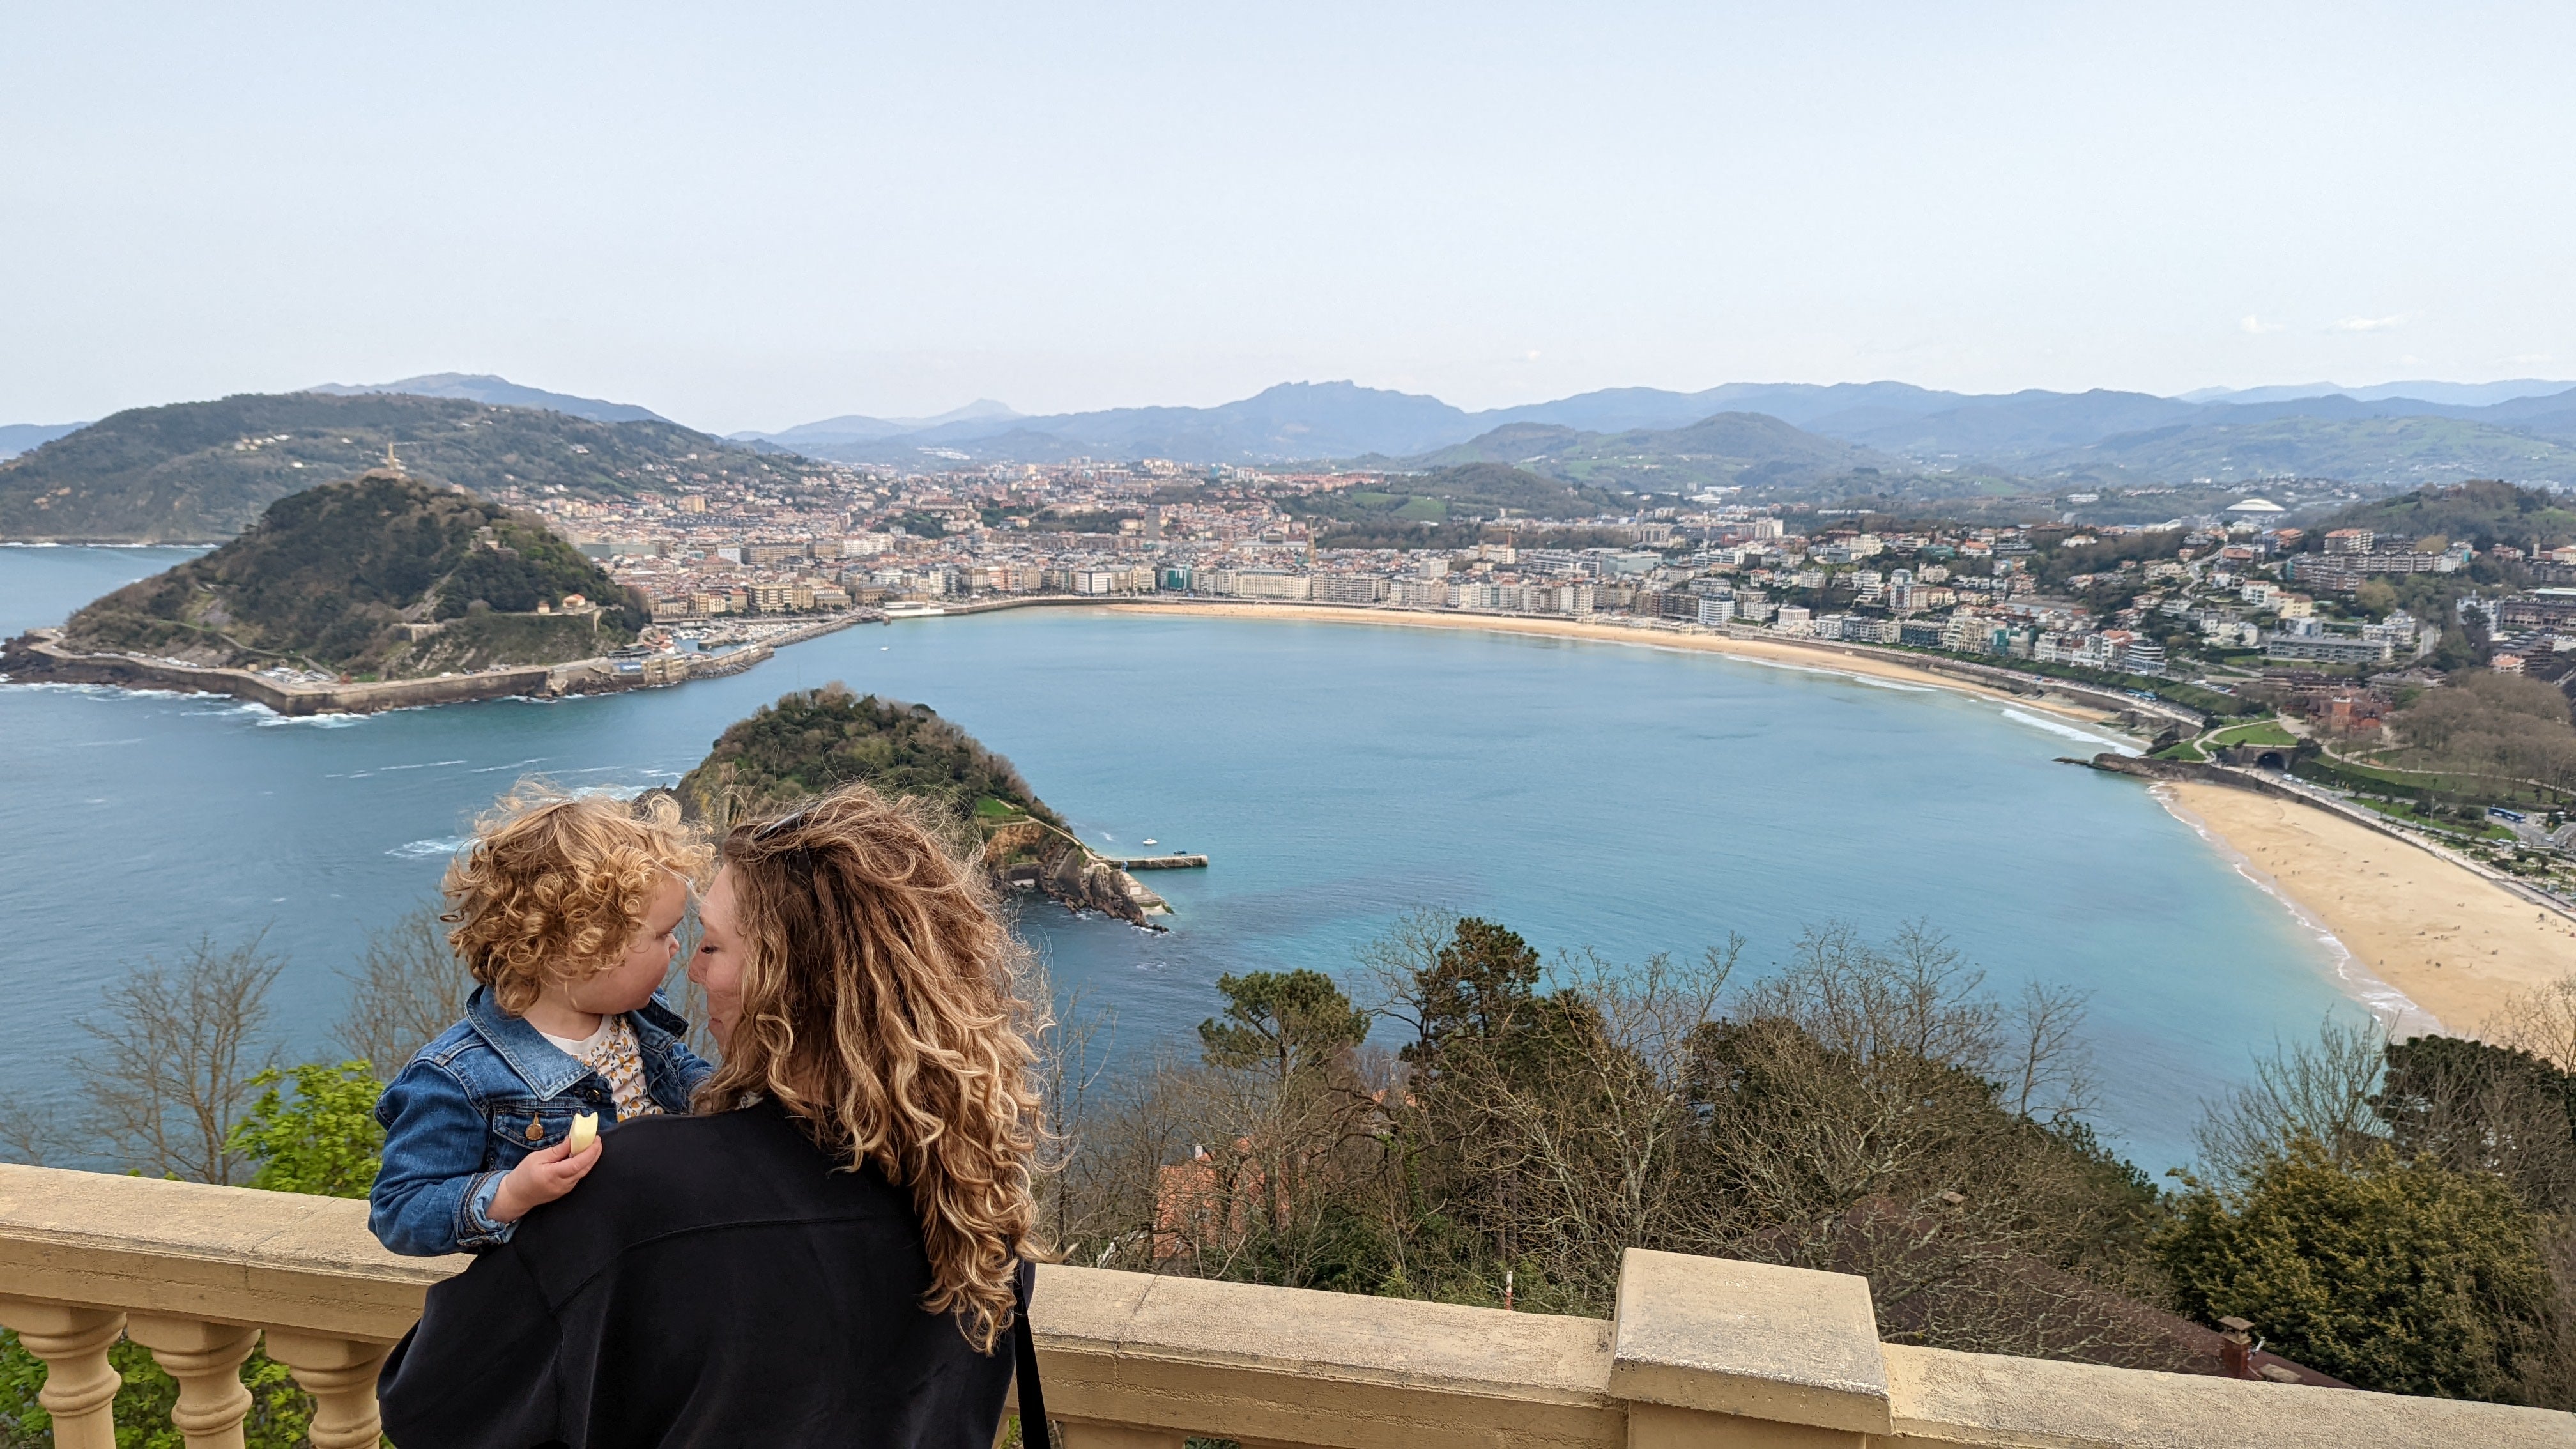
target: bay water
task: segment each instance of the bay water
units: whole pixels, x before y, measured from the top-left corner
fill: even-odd
[[[222,697],[0,684],[0,1092],[68,1105],[79,1020],[131,963],[258,934],[290,959],[274,999],[293,1056],[329,1056],[349,966],[368,934],[429,897],[475,816],[522,775],[625,790],[676,780],[726,726],[787,690],[829,683],[928,705],[1002,752],[1082,836],[1115,853],[1206,852],[1212,868],[1145,877],[1176,909],[1165,934],[1031,904],[1019,918],[1057,983],[1114,1012],[1112,1055],[1189,1048],[1222,973],[1304,966],[1354,978],[1354,950],[1417,905],[1481,914],[1511,925],[1545,952],[1591,948],[1617,961],[1695,952],[1742,932],[1748,975],[1782,961],[1804,926],[1840,921],[1879,938],[1914,920],[1945,932],[2005,995],[2034,980],[2090,992],[2087,1033],[2102,1071],[2104,1133],[2151,1172],[2186,1161],[2199,1101],[2246,1075],[2252,1056],[2354,1007],[2339,987],[2340,950],[2248,880],[2132,782],[2054,762],[2104,747],[2061,722],[1958,693],[1660,648],[1456,630],[1046,609],[855,628],[792,647],[746,674],[662,691],[291,720]],[[56,622],[88,599],[189,556],[173,549],[0,548],[0,633]]]

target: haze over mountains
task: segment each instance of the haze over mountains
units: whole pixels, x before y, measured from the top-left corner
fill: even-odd
[[[2106,483],[2320,475],[2394,487],[2477,475],[2576,485],[2576,384],[2526,380],[2493,384],[2401,383],[2341,392],[2326,385],[2255,389],[2191,399],[2109,390],[1971,395],[1900,384],[1730,384],[1697,392],[1621,387],[1530,405],[1468,413],[1434,398],[1336,382],[1280,384],[1250,398],[1210,408],[1150,407],[1031,417],[987,401],[906,430],[907,420],[843,417],[774,434],[735,434],[736,439],[843,462],[1055,462],[1077,457],[1161,457],[1190,462],[1273,463],[1306,460],[1445,463],[1477,459],[1531,464],[1575,478],[1574,461],[1699,462],[1695,476],[1776,463],[1802,470],[1869,468],[1934,476],[1992,474]],[[1757,440],[1755,423],[1740,420],[1715,439],[1707,425],[1725,414],[1788,424]]]
[[[644,407],[569,395],[516,384],[496,375],[442,373],[423,375],[382,384],[319,384],[306,388],[306,392],[338,396],[396,394],[476,402],[496,406],[544,409],[598,422],[671,421]]]
[[[1898,383],[1730,384],[1695,392],[1624,387],[1473,413],[1431,397],[1340,382],[1286,383],[1217,407],[1138,407],[1030,417],[990,398],[926,419],[845,416],[719,441],[633,405],[546,391],[488,375],[443,373],[372,385],[326,384],[300,393],[131,410],[94,425],[5,429],[0,443],[45,444],[0,465],[0,532],[13,537],[228,537],[274,498],[379,457],[386,440],[431,448],[418,461],[472,487],[519,480],[590,487],[613,466],[644,476],[686,453],[771,454],[914,467],[1160,458],[1193,464],[1347,463],[1401,469],[1495,462],[1604,492],[1679,494],[1732,486],[1771,500],[2002,497],[2155,486],[2210,493],[2292,476],[2394,490],[2478,478],[2576,488],[2576,384],[2531,380],[2483,384],[2403,383],[2318,392],[2326,383],[2174,397],[2111,390],[1971,395]],[[496,433],[474,433],[473,409],[492,409]],[[586,456],[563,429],[614,429],[584,438]],[[421,407],[464,408],[455,418],[412,414]],[[448,457],[472,437],[474,458]]]

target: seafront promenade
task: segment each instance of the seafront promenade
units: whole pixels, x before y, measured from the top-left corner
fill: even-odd
[[[1642,640],[1797,662],[1876,677],[1911,677],[2114,721],[2125,715],[2149,735],[2168,725],[2197,730],[2204,718],[2179,706],[1968,661],[1851,643],[1802,639],[1765,630],[1610,616],[1578,620],[1385,604],[1271,603],[1155,595],[1031,595],[982,598],[907,611],[855,609],[808,619],[721,654],[664,653],[633,657],[611,656],[404,680],[322,681],[293,674],[195,666],[175,660],[116,653],[82,653],[63,646],[60,629],[38,628],[0,648],[0,672],[24,679],[230,695],[290,716],[370,712],[517,697],[547,698],[667,686],[744,672],[771,658],[778,650],[862,623],[913,622],[1031,609],[1090,608],[1228,617],[1303,618],[1638,642]]]

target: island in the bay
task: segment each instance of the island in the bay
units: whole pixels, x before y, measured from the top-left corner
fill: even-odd
[[[252,527],[218,549],[102,597],[79,610],[59,629],[36,630],[0,646],[0,667],[16,678],[189,689],[233,694],[288,713],[385,708],[515,695],[555,695],[664,683],[745,666],[769,652],[732,657],[674,655],[642,643],[652,622],[649,598],[619,582],[535,516],[389,466],[278,498]]]
[[[1012,763],[927,706],[858,694],[837,682],[812,690],[792,692],[725,730],[706,758],[673,788],[685,815],[716,828],[860,780],[889,795],[930,798],[954,821],[987,868],[1003,881],[1044,894],[1078,910],[1095,910],[1152,930],[1169,905],[1072,834],[1062,818],[1038,798]],[[1146,864],[1203,864],[1199,857],[1167,857]]]

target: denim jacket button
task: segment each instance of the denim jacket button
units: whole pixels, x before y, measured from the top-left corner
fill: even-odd
[[[541,1122],[532,1118],[527,1127],[524,1134],[527,1140],[533,1142],[541,1140],[545,1134]]]

